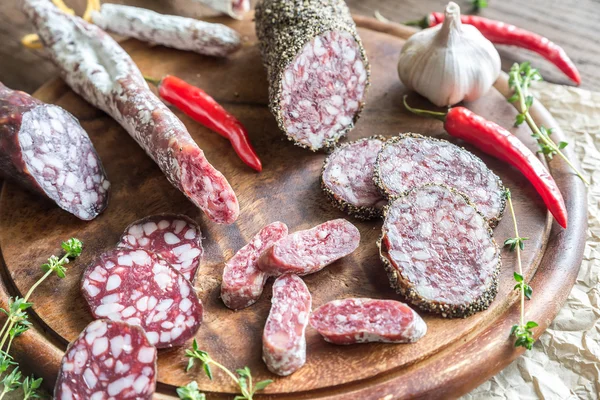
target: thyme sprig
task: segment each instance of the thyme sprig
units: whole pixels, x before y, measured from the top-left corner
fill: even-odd
[[[196,360],[200,361],[203,369],[208,378],[212,380],[213,376],[212,372],[211,365],[220,369],[228,375],[236,384],[240,388],[241,395],[235,396],[234,400],[252,400],[255,393],[263,390],[274,381],[269,379],[258,382],[253,387],[253,381],[250,369],[247,366],[241,369],[237,369],[235,374],[227,368],[210,357],[208,353],[200,349],[196,340],[194,339],[191,349],[186,350],[186,356],[189,360],[185,371],[189,371],[194,365]],[[204,400],[204,394],[200,393],[196,382],[194,381],[185,386],[178,388],[177,392],[180,399],[191,400]]]
[[[525,322],[524,310],[525,306],[525,298],[530,299],[533,291],[531,287],[524,281],[521,257],[521,251],[524,250],[524,241],[528,239],[520,236],[518,230],[517,222],[514,209],[512,202],[510,189],[506,189],[506,195],[514,225],[515,237],[511,238],[505,240],[504,245],[508,247],[510,251],[516,251],[517,258],[518,272],[514,272],[514,278],[517,283],[513,289],[519,291],[520,299],[520,320],[519,324],[514,324],[510,332],[510,336],[516,336],[515,347],[524,347],[530,351],[535,341],[533,334],[532,329],[538,326],[537,322],[531,321]]]
[[[471,0],[471,12],[476,13],[477,13],[482,10],[481,9],[489,7],[488,6],[488,1],[486,0]]]
[[[582,181],[589,186],[589,182],[564,154],[561,150],[565,148],[569,143],[562,141],[557,145],[550,136],[553,131],[542,126],[538,127],[529,112],[534,100],[533,96],[529,94],[529,89],[532,82],[544,80],[537,69],[531,67],[530,62],[525,62],[520,64],[516,63],[511,67],[509,74],[509,87],[514,90],[514,94],[507,99],[511,103],[518,103],[519,114],[517,116],[515,122],[515,127],[526,122],[532,131],[532,135],[536,140],[540,148],[539,152],[543,154],[550,159],[557,155],[564,159]]]

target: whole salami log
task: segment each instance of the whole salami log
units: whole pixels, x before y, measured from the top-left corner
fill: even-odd
[[[211,219],[218,223],[233,223],[239,214],[239,205],[236,197],[225,177],[209,163],[182,123],[149,89],[142,74],[128,54],[107,34],[98,27],[79,18],[62,12],[48,0],[24,0],[23,10],[35,27],[48,53],[71,88],[89,102],[112,116],[137,142],[158,165],[171,183],[180,190]]]
[[[119,242],[118,247],[134,249],[143,249],[155,253],[184,275],[192,283],[204,252],[201,241],[201,230],[199,225],[189,217],[179,214],[159,214],[146,217],[133,223],[127,227]]]
[[[221,288],[221,297],[226,306],[231,309],[238,310],[249,306],[255,303],[260,297],[267,279],[269,275],[258,268],[257,264],[259,256],[267,249],[271,247],[274,243],[288,234],[288,227],[283,223],[277,221],[266,226],[252,238],[250,242],[239,250],[232,258],[225,263]]]
[[[280,128],[290,139],[300,146],[315,150],[332,146],[353,127],[362,109],[365,90],[368,85],[369,67],[364,49],[349,11],[343,0],[262,0],[256,7],[256,30],[264,64],[268,74],[269,88],[269,106]]]
[[[506,191],[499,177],[490,170],[480,159],[469,152],[447,141],[426,137],[416,134],[404,134],[387,141],[378,155],[375,167],[375,182],[381,190],[389,199],[403,194],[416,187],[430,183],[447,185],[465,193],[489,222],[492,227],[496,226],[503,214],[506,203]]]
[[[276,279],[273,285],[272,305],[263,333],[263,359],[270,371],[281,376],[288,376],[303,366],[306,360],[306,346],[305,331],[311,310],[312,299],[309,291],[302,279],[297,276],[286,274]]]
[[[240,48],[241,44],[239,34],[232,29],[222,24],[210,23],[180,16],[160,14],[147,9],[136,7],[114,4],[103,4],[100,10],[92,12],[91,17],[93,23],[105,30],[136,39],[177,49],[193,51],[204,55],[224,57]]]
[[[12,90],[0,83],[0,175],[4,178],[14,181],[31,191],[52,199],[58,206],[83,220],[92,220],[104,210],[108,203],[110,185],[101,162],[90,139],[75,117],[60,107],[44,103],[23,92]]]
[[[54,392],[54,399],[61,400],[87,399],[92,400],[115,399],[151,399],[155,390],[157,370],[157,353],[155,347],[149,342],[142,328],[125,323],[101,319],[89,324],[78,337],[68,347],[62,361]]]
[[[326,159],[323,166],[321,177],[321,187],[334,205],[343,211],[360,219],[366,220],[381,216],[383,208],[387,202],[373,181],[374,167],[377,156],[385,141],[383,136],[373,136],[344,144],[336,148]]]
[[[493,238],[491,229],[485,219],[462,193],[444,186],[431,184],[417,188],[393,201],[386,210],[381,239],[378,244],[381,257],[386,266],[392,286],[412,303],[422,309],[448,317],[465,317],[487,308],[495,298],[497,291],[497,278],[501,263],[499,250]]]
[[[244,13],[248,12],[250,9],[250,0],[193,0],[199,2],[215,10],[226,14],[233,18],[240,19],[242,18]]]
[[[114,321],[121,321],[140,326],[145,330],[149,341],[159,349],[181,345],[196,333],[201,323],[203,311],[202,306],[192,286],[184,276],[153,253],[143,250],[115,249],[99,256],[84,272],[82,282],[82,292],[95,318],[107,318]]]
[[[413,310],[403,303],[397,301],[362,298],[348,298],[341,300],[335,300],[322,305],[312,313],[309,321],[310,325],[320,333],[327,342],[342,345],[373,342],[394,343],[410,343],[415,342],[425,335],[427,331],[427,326],[421,317]]]
[[[296,232],[285,237],[277,242],[270,248],[263,252],[259,259],[258,264],[260,269],[270,275],[276,276],[289,273],[300,275],[305,275],[317,272],[333,262],[351,253],[358,247],[360,240],[360,233],[354,225],[343,219],[336,219],[321,224],[311,229]]]

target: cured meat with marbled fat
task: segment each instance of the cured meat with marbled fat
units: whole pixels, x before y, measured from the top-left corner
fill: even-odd
[[[381,216],[383,207],[388,203],[373,181],[374,167],[377,156],[385,141],[385,137],[379,136],[361,139],[341,145],[334,150],[332,154],[328,156],[324,163],[321,176],[321,185],[325,193],[335,206],[343,211],[360,219],[369,219]]]
[[[309,321],[310,325],[320,333],[327,342],[342,345],[373,342],[396,343],[410,343],[415,342],[425,335],[427,331],[427,326],[421,317],[413,310],[405,304],[398,301],[363,298],[349,298],[341,300],[334,300],[319,307],[312,313]]]
[[[303,366],[306,360],[306,345],[305,332],[311,310],[312,298],[310,293],[302,279],[295,275],[285,274],[276,279],[273,285],[272,305],[263,333],[263,359],[269,370],[277,375],[286,376],[291,374]]]
[[[193,220],[185,215],[177,214],[159,214],[146,217],[133,223],[127,227],[119,242],[118,247],[147,250],[155,253],[184,275],[186,279],[193,282],[204,252],[201,241],[202,240],[200,226]]]
[[[148,340],[144,332],[140,327],[121,322],[100,319],[90,323],[68,347],[63,357],[54,391],[54,400],[85,400],[134,399],[138,400],[151,399],[155,390],[157,370],[157,353],[155,348]]]
[[[121,321],[140,326],[145,330],[149,341],[158,348],[165,348],[182,345],[196,333],[202,321],[203,308],[191,284],[184,276],[155,254],[141,249],[115,249],[99,256],[84,272],[82,282],[82,292],[95,318],[107,318],[114,321]]]
[[[300,275],[305,275],[317,272],[337,260],[352,253],[358,247],[360,240],[360,233],[354,225],[343,219],[337,219],[328,221],[311,229],[298,231],[285,237],[277,242],[260,256],[258,263],[260,269],[270,275],[276,276],[288,273]]]
[[[92,12],[91,17],[93,23],[105,30],[136,39],[177,49],[193,51],[200,54],[213,56],[224,57],[240,48],[241,44],[239,34],[232,29],[222,24],[211,23],[174,15],[164,15],[144,8],[115,4],[102,4],[100,10]]]
[[[29,190],[42,195],[54,201],[58,206],[83,220],[92,220],[106,208],[108,203],[110,185],[101,162],[90,139],[75,117],[60,107],[44,103],[23,92],[12,90],[0,83],[0,175],[19,184]]]
[[[375,168],[375,182],[385,195],[391,198],[401,195],[414,188],[430,183],[441,184],[453,187],[467,195],[492,226],[496,225],[502,217],[506,203],[506,192],[501,180],[477,157],[471,153],[447,141],[426,137],[416,134],[404,134],[388,140],[378,155]]]
[[[363,107],[369,75],[369,67],[366,55],[350,12],[343,0],[262,0],[257,4],[255,13],[256,29],[264,66],[267,70],[269,86],[269,107],[282,131],[298,145],[314,151],[335,145],[340,138],[353,128]]]
[[[48,0],[23,0],[23,10],[33,24],[47,52],[68,85],[88,102],[104,111],[116,120],[159,166],[169,182],[181,191],[213,221],[228,224],[233,223],[239,215],[239,204],[234,192],[225,177],[209,163],[203,152],[194,141],[183,124],[149,88],[141,72],[131,58],[112,37],[96,26],[78,17],[63,13]]]
[[[225,264],[221,289],[221,297],[224,303],[228,308],[236,310],[244,308],[253,304],[260,298],[265,284],[268,278],[268,274],[259,269],[257,265],[259,256],[276,242],[288,234],[288,227],[283,223],[277,221],[266,226],[254,236],[248,244],[243,247],[229,260]]]
[[[381,239],[379,243],[381,257],[386,266],[391,284],[413,304],[424,310],[440,314],[445,317],[465,317],[489,307],[497,292],[497,277],[501,266],[500,254],[488,223],[464,195],[448,187],[432,184],[415,189],[393,201],[386,210]]]

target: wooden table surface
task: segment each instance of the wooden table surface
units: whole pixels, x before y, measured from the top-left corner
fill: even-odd
[[[489,0],[489,7],[481,12],[482,16],[507,22],[543,35],[562,46],[573,60],[579,69],[582,76],[582,88],[600,91],[600,41],[597,37],[597,25],[600,21],[600,1],[594,0]],[[32,92],[36,90],[40,85],[56,75],[56,71],[49,61],[44,60],[39,51],[33,51],[23,48],[20,43],[20,38],[31,31],[30,25],[19,9],[20,0],[0,0],[0,81],[12,88]],[[346,0],[353,13],[372,16],[375,9],[389,19],[397,22],[418,19],[432,11],[442,11],[447,0]],[[551,64],[530,52],[518,50],[511,47],[502,46],[500,50],[505,72],[515,61],[531,60],[539,68],[547,81],[569,84],[569,80]],[[146,7],[161,12],[192,16],[204,15],[207,10],[189,0],[126,0],[117,2]],[[67,4],[74,8],[81,15],[87,0],[66,0]],[[456,0],[465,11],[469,9],[470,0]]]

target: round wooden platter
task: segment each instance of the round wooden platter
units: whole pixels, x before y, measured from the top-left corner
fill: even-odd
[[[291,231],[307,228],[330,219],[346,217],[358,226],[362,236],[359,250],[318,273],[304,278],[313,295],[314,308],[335,298],[358,297],[402,299],[390,289],[375,243],[380,234],[381,221],[359,222],[330,206],[319,188],[319,173],[326,154],[309,152],[284,139],[267,108],[267,84],[251,21],[225,21],[245,37],[243,49],[224,61],[129,40],[123,43],[144,74],[151,76],[176,75],[206,90],[245,124],[264,164],[264,171],[256,175],[237,158],[228,142],[176,111],[209,159],[228,178],[239,198],[242,212],[236,224],[225,226],[211,223],[165,179],[159,169],[116,122],[78,97],[60,79],[43,86],[35,95],[45,101],[62,106],[78,117],[93,141],[105,165],[113,187],[109,208],[93,222],[83,222],[9,183],[4,183],[0,199],[0,248],[2,252],[2,307],[10,296],[23,295],[41,274],[39,267],[50,255],[59,251],[60,242],[75,235],[86,243],[82,257],[70,265],[66,279],[50,278],[33,295],[33,328],[13,343],[14,353],[50,386],[54,384],[63,350],[92,319],[78,288],[83,269],[97,254],[113,247],[126,225],[140,217],[159,212],[183,212],[201,223],[206,251],[195,286],[205,308],[205,319],[196,337],[201,348],[232,370],[249,365],[256,379],[276,380],[258,399],[342,399],[451,398],[467,392],[492,376],[521,354],[508,335],[511,326],[519,320],[519,308],[513,287],[514,255],[503,249],[499,293],[490,309],[466,319],[445,319],[424,313],[429,333],[417,343],[408,345],[370,344],[347,346],[328,345],[310,326],[307,331],[307,365],[289,377],[279,378],[269,373],[261,360],[261,334],[270,306],[270,282],[258,304],[237,313],[226,308],[218,297],[223,263],[264,225],[277,220],[287,223]],[[559,158],[548,165],[564,194],[569,214],[569,227],[563,231],[551,218],[531,185],[515,170],[474,150],[512,191],[521,234],[530,238],[523,254],[523,266],[534,290],[533,300],[526,302],[526,319],[538,321],[537,337],[550,324],[568,295],[580,266],[586,227],[585,187]],[[408,114],[400,103],[406,91],[397,78],[396,65],[403,39],[412,33],[407,28],[356,17],[372,67],[372,82],[364,112],[349,140],[376,134],[391,136],[401,132],[416,132],[447,139],[441,123]],[[195,379],[210,399],[232,398],[236,388],[221,372],[210,382],[198,368],[185,373],[184,347],[159,352],[159,397],[173,397],[175,388]],[[509,128],[517,112],[502,98],[508,91],[504,75],[491,93],[466,107]],[[555,129],[555,141],[564,136],[550,115],[537,103],[533,109],[537,121]],[[514,234],[509,215],[494,229],[498,244]],[[534,150],[536,146],[527,127],[510,129]],[[432,107],[412,93],[410,103]],[[569,158],[576,158],[567,146]]]

